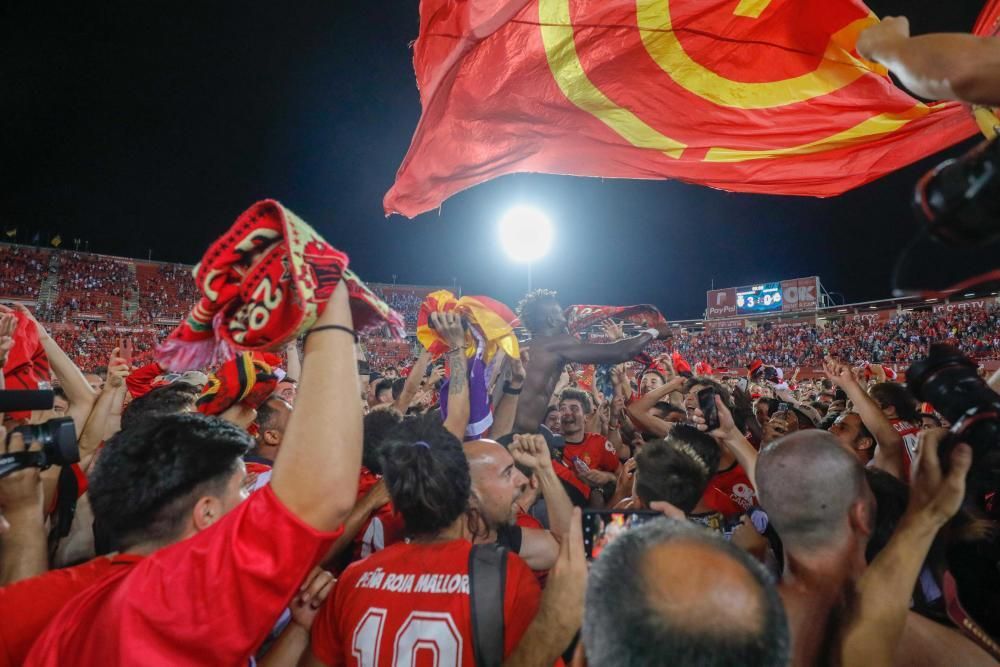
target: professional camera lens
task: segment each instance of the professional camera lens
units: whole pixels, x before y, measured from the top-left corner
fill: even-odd
[[[942,462],[946,462],[946,456],[955,443],[965,442],[973,448],[974,460],[968,481],[969,491],[977,494],[1000,489],[1000,397],[978,375],[976,365],[953,346],[946,344],[932,344],[928,357],[915,363],[907,370],[907,384],[917,398],[927,402],[954,424],[951,435],[942,445]]]
[[[20,426],[13,430],[8,437],[8,441],[13,433],[21,433],[25,443],[29,444],[36,441],[40,443],[45,467],[53,465],[60,466],[70,465],[79,461],[79,451],[77,447],[75,425],[71,417],[63,417],[50,420],[41,424]]]
[[[925,176],[917,186],[915,194],[915,208],[928,224],[930,233],[935,239],[954,245],[985,244],[1000,237],[1000,140],[995,139],[978,146],[961,158],[943,163]]]

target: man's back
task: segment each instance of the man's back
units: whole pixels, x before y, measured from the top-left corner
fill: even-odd
[[[348,568],[339,580],[333,595],[320,612],[312,629],[312,648],[314,655],[326,665],[354,664],[350,659],[353,655],[360,664],[415,664],[419,651],[435,652],[437,665],[474,665],[468,567],[471,544],[463,539],[449,542],[396,544]],[[509,554],[504,582],[505,656],[512,651],[535,615],[540,597],[539,588],[531,571],[515,554]]]

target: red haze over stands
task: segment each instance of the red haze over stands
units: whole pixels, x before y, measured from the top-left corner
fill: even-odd
[[[820,311],[817,316],[784,318],[773,316],[723,321],[690,321],[675,323],[676,335],[672,343],[658,344],[652,350],[677,350],[692,363],[706,361],[716,368],[743,369],[758,352],[767,363],[787,368],[817,368],[826,352],[852,363],[867,361],[903,368],[926,353],[930,341],[947,340],[992,369],[1000,359],[1000,305],[995,294],[953,303],[889,301],[853,306],[840,306]],[[0,244],[0,299],[28,302],[49,326],[60,344],[83,369],[104,364],[120,333],[134,338],[137,360],[150,359],[153,348],[187,312],[197,296],[189,265],[159,263],[68,251],[59,251]],[[373,291],[404,316],[408,331],[414,332],[420,303],[436,287],[403,285],[371,284]],[[372,370],[408,366],[416,355],[413,343],[370,336],[363,341]]]

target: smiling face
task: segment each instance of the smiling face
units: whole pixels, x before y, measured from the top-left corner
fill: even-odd
[[[562,434],[566,436],[573,437],[583,433],[587,415],[586,408],[580,401],[573,399],[565,399],[559,402],[559,409],[561,421]]]

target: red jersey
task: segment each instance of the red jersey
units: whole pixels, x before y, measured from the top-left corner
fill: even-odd
[[[352,550],[352,560],[364,559],[372,554],[400,541],[404,538],[405,526],[401,515],[395,511],[390,501],[372,514],[354,538]],[[359,502],[382,477],[374,473],[362,465],[357,498]]]
[[[614,447],[608,440],[598,433],[586,433],[583,442],[572,444],[567,442],[563,450],[563,457],[567,464],[571,466],[573,459],[577,457],[583,461],[589,468],[606,472],[615,473],[621,465]]]
[[[744,470],[737,462],[728,468],[717,472],[715,476],[710,480],[702,499],[712,510],[719,512],[726,517],[743,514],[758,503],[754,489]]]
[[[114,666],[244,665],[263,642],[305,578],[340,533],[319,532],[288,511],[268,484],[209,528],[192,537],[162,549],[129,568],[116,569],[72,599],[52,621],[32,649],[25,664],[31,666],[91,665]]]
[[[586,501],[590,499],[591,490],[589,486],[579,479],[573,469],[566,462],[554,458],[552,462],[554,471],[561,480],[578,491],[583,496],[583,500]],[[572,494],[570,500],[574,500]]]
[[[920,428],[907,421],[899,419],[891,419],[890,422],[894,428],[902,437],[904,446],[902,454],[903,482],[909,483],[911,465],[917,454],[919,440]]]
[[[471,543],[463,539],[430,544],[399,543],[348,567],[337,582],[334,592],[321,609],[313,624],[311,649],[316,658],[330,667],[345,665],[364,667],[371,665],[428,665],[454,667],[474,664],[468,566]],[[531,571],[514,553],[508,553],[504,600],[504,655],[510,654],[533,619],[539,603],[540,590]]]
[[[5,619],[0,625],[0,667],[11,667],[23,664],[33,644],[56,614],[77,594],[115,571],[126,571],[144,557],[130,554],[122,554],[113,558],[99,557],[74,567],[58,569],[0,588],[0,618]]]

